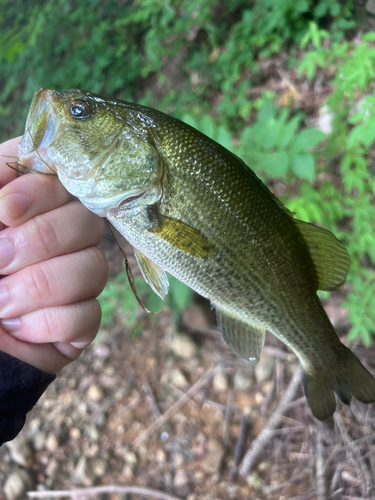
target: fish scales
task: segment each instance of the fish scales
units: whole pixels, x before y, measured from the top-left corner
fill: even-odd
[[[352,395],[366,404],[375,400],[375,381],[350,350],[340,342],[316,294],[317,289],[334,289],[344,282],[350,263],[350,257],[340,242],[328,231],[295,219],[241,160],[218,144],[182,122],[157,111],[135,104],[111,100],[75,89],[62,92],[41,88],[34,96],[21,145],[19,163],[37,170],[55,169],[63,185],[92,211],[107,218],[131,244],[143,275],[154,291],[163,298],[168,288],[166,272],[171,274],[211,301],[216,311],[219,326],[227,343],[242,358],[253,363],[259,358],[266,328],[292,349],[303,366],[305,392],[314,415],[321,419],[331,417],[336,406],[334,392],[347,404]]]

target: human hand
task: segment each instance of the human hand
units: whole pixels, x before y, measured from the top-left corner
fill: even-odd
[[[89,211],[65,190],[55,175],[29,174],[17,178],[16,172],[7,166],[5,162],[12,161],[5,156],[17,157],[17,148],[20,138],[15,138],[0,145],[0,275],[7,275],[0,280],[0,350],[26,362],[46,372],[53,374],[78,357],[84,348],[92,342],[100,326],[101,314],[100,306],[96,298],[104,288],[108,275],[108,263],[102,251],[97,248],[105,229],[105,221]]]

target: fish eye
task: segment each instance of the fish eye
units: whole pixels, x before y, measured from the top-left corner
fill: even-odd
[[[69,109],[69,113],[72,118],[79,119],[86,118],[91,115],[91,110],[89,105],[85,102],[81,101],[73,101],[70,105]]]

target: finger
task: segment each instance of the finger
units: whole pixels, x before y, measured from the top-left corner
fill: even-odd
[[[57,208],[65,204],[74,198],[62,185],[56,176],[33,173],[16,179],[5,186],[0,192],[0,221],[9,226],[17,226],[37,215],[45,213]]]
[[[17,173],[6,164],[13,161],[17,161],[18,157],[18,145],[22,137],[21,136],[0,144],[0,189],[17,177]]]
[[[98,296],[104,288],[108,275],[108,262],[103,252],[96,247],[91,247],[81,251],[58,257],[30,266],[1,280],[0,285],[0,318],[9,318],[26,314],[47,307],[57,306],[81,301],[85,299]]]
[[[79,202],[73,201],[53,211],[37,216],[18,227],[4,229],[0,234],[0,274],[8,274],[13,273],[25,267],[54,257],[83,249],[92,246],[97,246],[101,240],[105,229],[105,223],[103,219],[90,212]]]
[[[41,309],[18,317],[5,319],[0,319],[0,326],[13,337],[24,342],[29,342],[37,344],[52,343],[72,343],[79,342],[80,346],[89,344],[94,338],[99,329],[101,318],[101,309],[97,299],[91,298],[77,303]]]
[[[74,359],[76,359],[82,351],[81,349],[77,349],[70,345],[70,348],[76,350],[75,354],[69,350],[68,353],[72,356],[67,356],[64,354],[64,350],[60,350],[53,344],[34,344],[20,341],[10,335],[1,328],[0,329],[0,350],[9,354],[39,369],[51,374],[55,374]]]

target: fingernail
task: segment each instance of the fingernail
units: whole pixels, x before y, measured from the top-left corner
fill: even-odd
[[[0,325],[6,332],[10,334],[15,333],[20,330],[21,324],[20,318],[16,318],[0,319]]]
[[[2,284],[0,284],[0,309],[2,309],[8,304],[9,298],[9,294],[8,290],[6,286]]]
[[[4,238],[5,239],[0,239],[0,269],[7,267],[13,260],[15,255],[13,245],[9,240]]]
[[[88,341],[90,342],[71,342],[71,344],[72,346],[77,348],[79,349],[83,349],[87,347],[92,342]]]
[[[0,199],[0,205],[7,214],[10,219],[15,220],[21,217],[29,210],[31,202],[29,196],[22,193],[15,193],[7,195]]]

